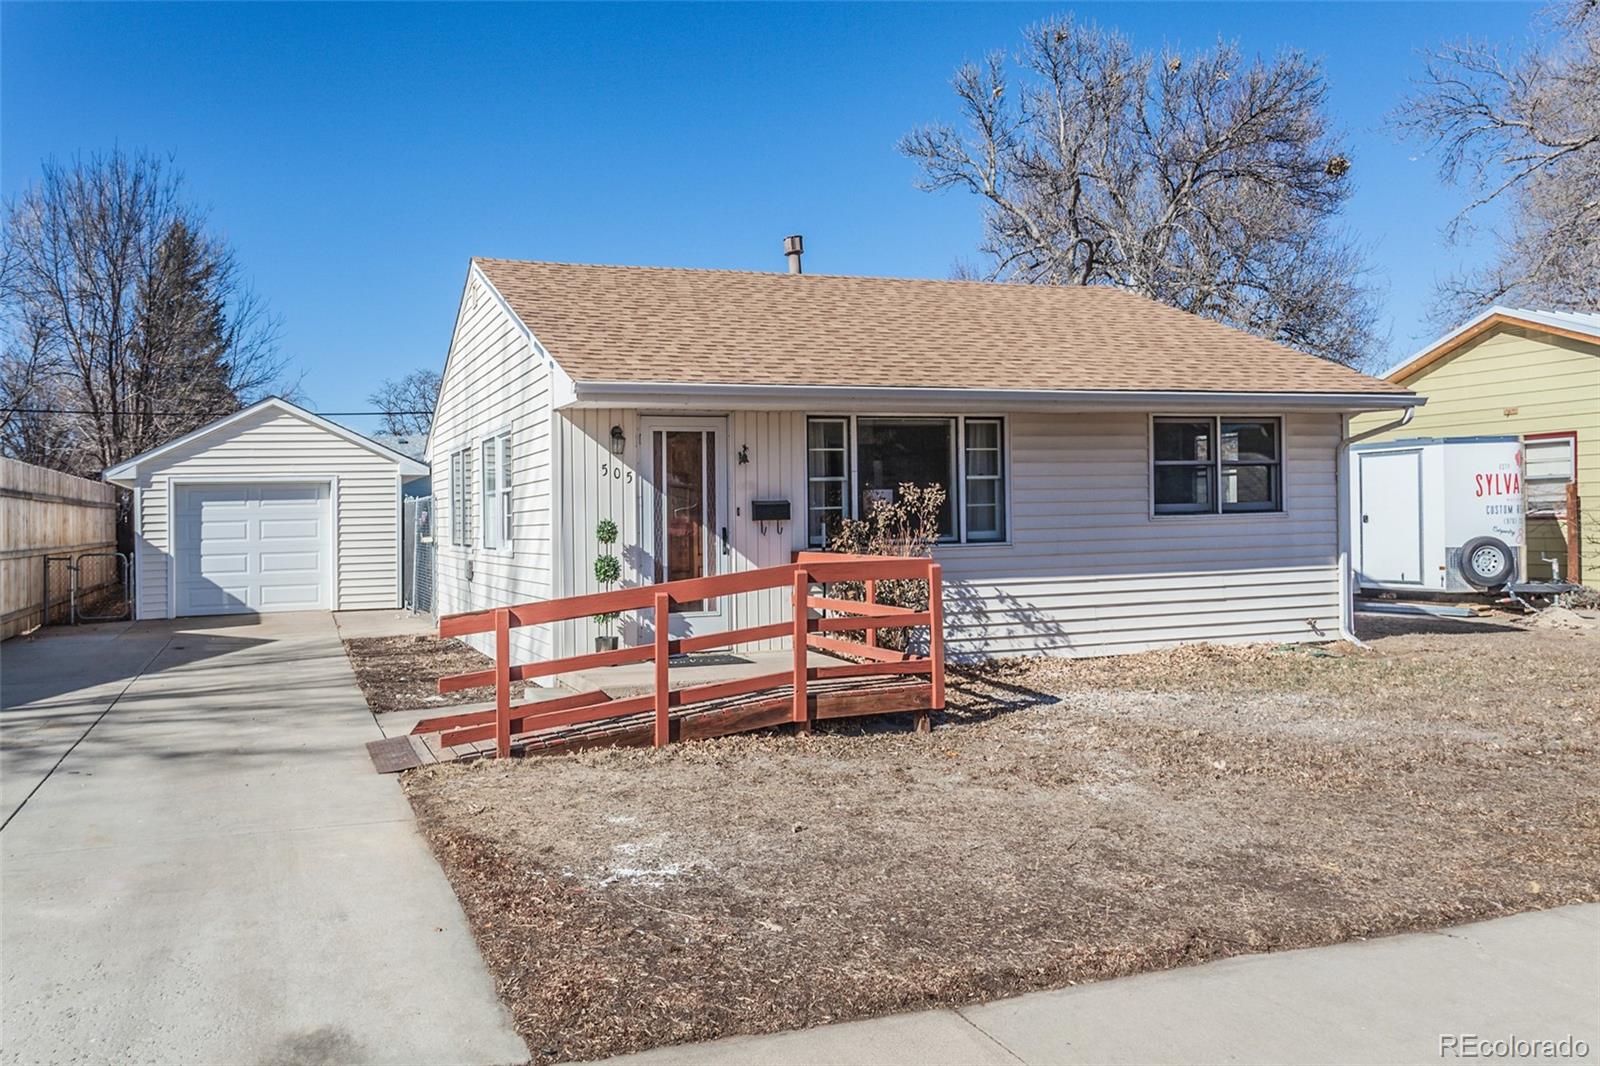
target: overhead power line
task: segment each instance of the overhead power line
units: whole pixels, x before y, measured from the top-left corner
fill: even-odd
[[[432,410],[401,410],[397,411],[313,411],[312,413],[325,417],[345,417],[394,415],[423,416],[432,414]],[[11,414],[92,415],[97,412],[86,409],[16,407],[6,409]],[[155,417],[193,417],[195,411],[168,411],[146,412],[135,411],[128,413],[141,414],[149,414]]]

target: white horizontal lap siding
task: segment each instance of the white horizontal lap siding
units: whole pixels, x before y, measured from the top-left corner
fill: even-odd
[[[963,546],[937,550],[947,581],[948,648],[952,657],[1033,652],[1069,656],[1128,652],[1192,641],[1245,642],[1329,639],[1338,633],[1337,493],[1334,473],[1340,426],[1337,414],[1285,416],[1285,513],[1214,516],[1150,516],[1148,415],[1126,414],[1048,416],[1028,414],[1011,417],[1012,545],[991,547]]]
[[[1015,414],[1008,417],[1012,544],[946,546],[935,551],[946,575],[947,634],[951,655],[966,657],[1002,654],[1096,655],[1135,651],[1193,641],[1249,642],[1329,639],[1338,633],[1337,500],[1334,466],[1341,424],[1337,415],[1310,414],[1285,416],[1285,512],[1277,515],[1150,516],[1148,415]],[[635,410],[558,411],[556,421],[565,480],[556,503],[562,549],[556,596],[592,592],[595,523],[606,516],[618,521],[625,585],[648,583],[650,558],[639,532],[639,465],[645,461]],[[783,564],[806,545],[806,414],[734,411],[720,456],[729,485],[731,570]],[[776,589],[737,597],[731,624],[743,628],[790,618],[788,591]],[[754,499],[788,499],[793,517],[781,532],[771,523],[764,533],[749,515]],[[592,626],[569,623],[559,655],[588,649]],[[610,429],[615,424],[626,434],[623,458],[611,456]]]
[[[396,462],[289,413],[270,408],[255,416],[139,466],[140,508],[137,593],[140,617],[164,617],[168,612],[168,569],[171,564],[172,526],[168,512],[169,484],[175,477],[180,484],[269,479],[315,483],[338,482],[332,492],[337,509],[333,583],[336,609],[392,608],[398,605],[397,587]]]
[[[519,325],[485,284],[475,278],[469,284],[452,342],[429,446],[435,504],[434,538],[436,550],[437,610],[441,615],[549,599],[553,566],[550,370]],[[479,505],[482,442],[504,431],[511,434],[513,544],[510,550],[484,548]],[[452,544],[452,454],[463,447],[471,450],[472,460],[468,482],[471,547]],[[539,626],[513,632],[513,654],[520,662],[551,658],[550,626]],[[492,655],[492,635],[480,635],[467,642]],[[466,579],[469,560],[473,567],[472,581]]]

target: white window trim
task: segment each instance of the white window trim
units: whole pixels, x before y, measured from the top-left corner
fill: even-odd
[[[505,516],[500,514],[502,529],[491,532],[491,511],[489,504],[492,495],[509,511],[514,494],[514,484],[504,461],[510,449],[509,441],[513,431],[508,427],[501,427],[476,438],[472,449],[478,458],[472,487],[478,504],[477,526],[478,538],[477,548],[484,554],[496,556],[514,555],[515,547],[514,528],[510,536],[505,535]],[[482,458],[485,446],[494,444],[497,486],[491,491],[483,482],[484,467]]]
[[[973,416],[960,419],[958,438],[958,479],[962,496],[958,528],[961,544],[981,546],[1007,543],[1010,535],[1011,518],[1009,504],[1009,465],[1007,460],[1009,436],[1005,420],[999,416]],[[996,494],[997,518],[1003,532],[1003,537],[972,539],[968,524],[969,501],[967,495],[971,477],[999,482],[1002,491]],[[992,475],[969,475],[966,468],[969,445],[967,434],[967,421],[992,422],[997,425],[997,472]]]
[[[1289,443],[1290,419],[1286,414],[1279,412],[1246,413],[1234,412],[1220,413],[1204,412],[1160,411],[1147,415],[1146,459],[1147,477],[1147,520],[1155,522],[1178,521],[1233,524],[1242,521],[1282,520],[1290,515]],[[1180,511],[1158,512],[1156,508],[1154,427],[1158,419],[1208,420],[1214,424],[1217,455],[1211,464],[1214,470],[1222,465],[1220,424],[1224,420],[1250,421],[1276,420],[1279,425],[1279,507],[1271,510],[1244,510],[1224,511],[1220,509],[1220,473],[1216,487],[1219,509],[1215,511]]]
[[[884,411],[849,414],[822,412],[806,412],[807,427],[812,419],[843,421],[846,425],[846,485],[844,517],[854,518],[859,495],[858,424],[859,419],[949,419],[955,422],[954,450],[955,480],[952,505],[956,530],[955,538],[937,541],[934,546],[936,551],[1011,547],[1015,536],[1013,503],[1012,448],[1010,416],[1002,414],[976,413]],[[1002,492],[1001,497],[1006,535],[1003,539],[967,540],[966,498],[966,422],[968,418],[981,421],[994,421],[1000,423]],[[817,547],[809,538],[809,495],[811,482],[809,456],[809,427],[804,441],[806,453],[804,517],[807,546]]]

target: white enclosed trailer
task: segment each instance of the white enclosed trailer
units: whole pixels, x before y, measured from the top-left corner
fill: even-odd
[[[1524,533],[1523,458],[1521,441],[1515,436],[1493,437],[1427,438],[1357,445],[1350,450],[1355,529],[1351,541],[1358,586],[1362,590],[1378,590],[1471,593],[1496,589],[1519,579]]]

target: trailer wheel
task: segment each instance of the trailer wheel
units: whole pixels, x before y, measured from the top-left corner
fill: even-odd
[[[1474,587],[1483,590],[1498,588],[1512,578],[1515,562],[1514,552],[1502,541],[1490,535],[1471,539],[1462,547],[1459,558],[1459,568],[1465,580]]]

